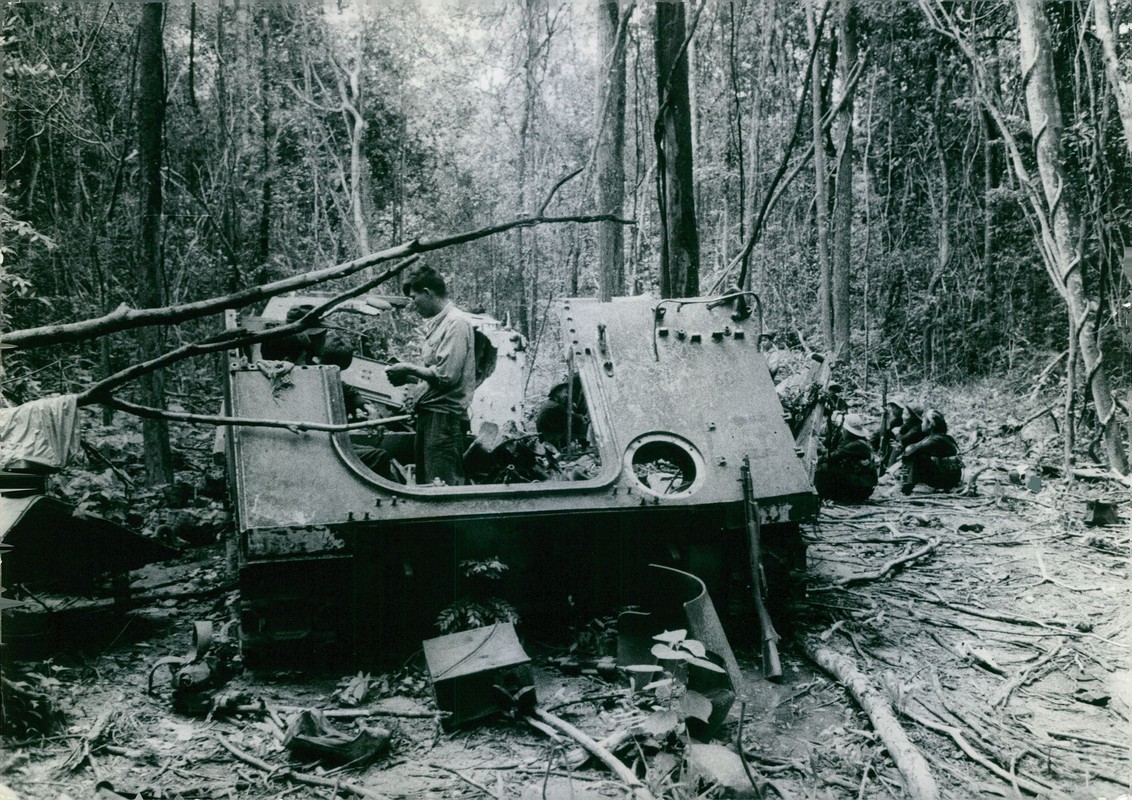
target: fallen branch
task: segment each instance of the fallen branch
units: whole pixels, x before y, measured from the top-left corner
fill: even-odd
[[[1095,591],[1101,591],[1100,587],[1096,587],[1084,588],[1071,586],[1055,578],[1051,578],[1048,573],[1040,549],[1035,549],[1035,554],[1041,575],[1041,580],[1026,587],[1026,589],[1031,589],[1047,583],[1069,591],[1081,593]]]
[[[387,800],[387,796],[375,793],[355,783],[322,777],[297,771],[287,767],[273,767],[268,763],[242,750],[220,734],[215,734],[216,740],[227,750],[238,759],[268,774],[267,779],[277,779],[288,778],[300,783],[332,789],[336,792],[344,790],[368,800]]]
[[[1064,642],[1059,640],[1048,652],[1026,670],[1001,685],[989,702],[991,707],[1005,706],[1014,691],[1024,686],[1036,678],[1037,671],[1053,660],[1059,653]]]
[[[820,590],[838,587],[844,587],[878,580],[888,577],[891,573],[904,564],[914,561],[932,552],[941,542],[937,539],[932,539],[924,546],[911,552],[907,549],[899,556],[886,562],[872,572],[844,577],[826,586],[814,588]]]
[[[556,704],[547,708],[547,712],[554,712],[570,706],[590,702],[603,702],[607,700],[626,699],[629,694],[623,690],[618,692],[586,696]]]
[[[263,331],[250,333],[242,329],[229,330],[199,342],[191,342],[147,361],[132,365],[92,385],[76,396],[76,402],[80,407],[112,398],[113,390],[139,377],[191,357],[255,344],[292,333],[297,333],[315,324],[319,318],[347,300],[359,295],[397,275],[418,259],[414,257],[402,261],[374,278],[336,295],[311,310],[295,321]]]
[[[1039,374],[1034,383],[1029,395],[1029,401],[1033,402],[1044,385],[1049,375],[1058,364],[1068,355],[1069,351],[1065,350],[1055,356]]]
[[[481,784],[464,775],[455,769],[435,763],[429,763],[430,767],[448,772],[454,775],[469,785],[490,797],[500,800],[499,795],[485,787]]]
[[[896,718],[891,707],[881,694],[855,666],[850,659],[808,639],[803,639],[803,646],[807,656],[816,664],[843,684],[870,719],[876,732],[884,742],[892,760],[902,776],[910,798],[914,800],[939,800],[939,790],[925,759],[916,746],[909,740],[905,731]]]
[[[632,792],[633,796],[642,800],[651,800],[652,794],[629,768],[606,749],[589,736],[574,726],[557,716],[541,709],[535,708],[533,714],[537,719],[569,736],[600,761],[616,775]]]
[[[1079,741],[1091,744],[1110,746],[1124,752],[1127,748],[1129,743],[1103,739],[1065,732],[1045,731],[1045,734],[1055,739],[1075,741]]]
[[[1018,788],[1035,795],[1046,795],[1054,797],[1065,797],[1062,793],[1058,792],[1051,787],[1034,779],[1021,776],[1003,769],[978,752],[965,738],[961,730],[953,726],[928,719],[904,708],[901,713],[923,727],[951,738],[958,748],[972,760],[1008,783],[1016,784]]]
[[[136,404],[116,398],[107,398],[99,403],[143,418],[164,419],[169,421],[220,426],[282,428],[297,433],[312,431],[333,433],[374,428],[411,419],[411,415],[406,414],[346,424],[337,424],[274,420],[199,414],[184,412],[169,411]]]
[[[1132,487],[1132,476],[1125,476],[1111,470],[1107,471],[1098,469],[1084,468],[1074,468],[1070,471],[1074,477],[1089,480],[1112,480],[1118,482],[1127,487]]]
[[[743,770],[755,793],[756,798],[760,800],[764,797],[762,790],[748,761],[745,756],[742,742],[743,730],[745,719],[746,702],[745,701],[740,704],[740,712],[735,740],[736,744],[736,750]]]
[[[443,716],[449,712],[373,709],[346,709],[336,708],[317,710],[328,719],[360,719],[373,716],[385,716],[407,718],[433,719]],[[234,712],[241,713],[264,713],[267,709],[259,703],[238,705]],[[295,714],[314,709],[307,707],[282,705],[271,707],[276,711],[283,714]]]
[[[991,468],[989,465],[982,465],[971,472],[967,479],[963,488],[958,494],[966,497],[975,496],[977,492],[977,479],[981,474]]]
[[[626,225],[636,225],[635,220],[627,220],[611,214],[522,217],[508,222],[424,241],[417,239],[340,264],[227,295],[179,305],[158,308],[134,309],[124,305],[101,317],[70,323],[61,323],[14,331],[0,335],[4,343],[26,348],[42,347],[80,341],[112,333],[153,325],[169,325],[203,317],[229,309],[244,307],[272,296],[347,276],[388,261],[442,249],[474,241],[514,229],[549,224],[611,222]]]

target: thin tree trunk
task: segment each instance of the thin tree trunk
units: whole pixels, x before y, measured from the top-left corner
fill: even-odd
[[[601,62],[604,68],[599,72],[599,90],[597,94],[600,114],[604,108],[605,120],[599,120],[599,139],[595,155],[597,207],[600,213],[621,214],[624,202],[624,154],[626,94],[626,40],[628,25],[622,22],[621,3],[616,0],[603,0],[598,8],[601,45]],[[597,239],[600,297],[604,302],[624,292],[624,232],[619,224],[598,225]],[[576,255],[569,278],[576,297],[577,285]]]
[[[161,246],[161,230],[163,203],[161,175],[163,140],[162,136],[165,102],[162,20],[164,5],[158,2],[147,2],[142,8],[139,29],[139,84],[137,118],[138,138],[138,159],[141,182],[139,195],[141,223],[138,262],[138,283],[142,304],[148,307],[163,307],[165,294]],[[144,458],[147,483],[152,486],[171,483],[173,479],[173,468],[167,423],[163,420],[144,420],[143,425]],[[165,409],[164,375],[160,370],[141,377],[140,382],[144,405]],[[141,339],[143,361],[155,357],[162,352],[161,327],[142,330]]]
[[[843,84],[847,93],[838,113],[839,135],[837,159],[833,239],[832,287],[833,348],[840,362],[848,363],[850,356],[850,282],[852,247],[853,194],[853,168],[854,148],[853,121],[855,84],[849,85],[857,62],[857,43],[852,0],[842,0],[842,18],[839,32],[840,68]]]
[[[348,136],[350,151],[348,195],[357,251],[354,255],[361,257],[370,253],[368,203],[370,168],[368,158],[363,151],[363,143],[367,124],[363,114],[363,103],[361,95],[361,59],[360,54],[353,67],[347,70],[340,65],[336,73],[338,89]]]
[[[220,217],[218,232],[219,259],[229,262],[228,291],[237,292],[243,284],[243,278],[239,263],[224,243],[239,241],[238,219],[234,209],[235,204],[233,196],[234,171],[232,167],[232,143],[233,139],[230,119],[227,72],[227,40],[224,22],[225,5],[221,4],[217,8],[216,60],[216,95],[220,144],[219,172],[221,185],[219,193]]]
[[[923,359],[925,366],[929,367],[929,375],[935,379],[936,350],[935,345],[938,331],[936,322],[939,306],[936,296],[952,257],[952,236],[950,176],[941,130],[943,119],[943,97],[944,75],[937,68],[933,91],[933,112],[931,120],[932,141],[938,169],[938,197],[928,188],[928,199],[933,211],[933,226],[937,231],[937,258],[926,288],[928,306],[923,333]]]
[[[195,46],[197,22],[197,7],[196,2],[192,2],[190,6],[189,47],[189,56],[187,86],[187,92],[190,107],[195,111],[199,110],[195,92]]]
[[[815,181],[814,201],[815,205],[816,253],[818,259],[820,320],[823,343],[827,347],[833,347],[832,270],[829,249],[828,191],[826,157],[822,121],[823,111],[822,106],[821,59],[815,58],[811,67],[812,138]],[[808,0],[806,17],[810,48],[814,47],[817,37],[817,17],[816,0]]]
[[[1132,156],[1132,84],[1121,75],[1121,62],[1117,51],[1116,38],[1113,31],[1108,0],[1092,0],[1094,7],[1097,37],[1101,43],[1106,75],[1116,98],[1127,150]]]
[[[695,209],[692,142],[687,57],[684,49],[685,29],[684,2],[659,2],[656,6],[655,48],[659,107],[656,128],[658,201],[661,226],[661,297],[684,297],[697,295],[699,291],[699,240]]]
[[[265,9],[262,14],[260,42],[261,46],[261,69],[260,84],[261,106],[261,150],[262,180],[257,255],[257,263],[262,266],[266,264],[270,253],[270,225],[272,217],[273,199],[273,187],[271,153],[271,143],[273,131],[268,78],[270,50],[269,43],[269,22],[268,13]]]

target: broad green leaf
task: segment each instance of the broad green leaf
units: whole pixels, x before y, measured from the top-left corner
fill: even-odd
[[[705,659],[690,657],[687,660],[692,664],[719,673],[726,674],[726,670],[712,662]]]
[[[692,660],[694,656],[684,651],[676,650],[664,644],[656,644],[651,648],[651,652],[657,659],[678,660]]]
[[[664,672],[663,668],[657,665],[630,665],[623,668],[627,671],[635,673],[649,673]]]
[[[701,720],[706,723],[708,722],[712,711],[712,705],[709,699],[698,692],[691,690],[687,690],[680,700],[680,712],[683,717],[692,717]]]
[[[687,639],[680,643],[680,647],[688,651],[694,656],[698,658],[704,658],[706,654],[706,648],[702,642],[694,639]]]
[[[654,636],[654,640],[675,644],[680,642],[686,639],[687,631],[681,628],[680,630],[668,631],[663,632]]]

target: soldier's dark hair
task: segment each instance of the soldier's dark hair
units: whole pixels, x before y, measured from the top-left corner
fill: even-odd
[[[431,266],[425,265],[416,269],[403,285],[403,292],[408,296],[413,291],[421,291],[430,290],[439,297],[445,297],[447,293],[447,288],[443,277]]]

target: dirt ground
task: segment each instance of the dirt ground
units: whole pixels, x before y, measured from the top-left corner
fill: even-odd
[[[997,420],[962,432],[969,474],[984,466],[972,495],[926,493],[904,497],[887,477],[869,503],[857,506],[824,505],[819,522],[806,530],[810,569],[807,595],[782,646],[784,677],[775,684],[763,679],[756,652],[738,649],[746,685],[716,741],[732,745],[738,738],[763,797],[831,799],[912,797],[873,723],[836,679],[818,667],[806,652],[843,655],[890,705],[945,798],[1041,796],[1114,800],[1132,797],[1130,627],[1128,488],[1113,479],[1075,480],[1046,475],[1037,493],[1009,481],[1005,467],[1034,450],[1025,431]],[[235,595],[223,587],[222,551],[217,546],[194,550],[178,563],[136,572],[134,590],[170,594],[126,619],[90,617],[89,627],[102,627],[99,642],[82,653],[70,647],[15,667],[34,671],[67,717],[60,734],[43,738],[4,738],[0,766],[0,798],[95,798],[99,780],[111,783],[118,797],[172,798],[393,797],[625,797],[624,785],[604,766],[583,758],[571,739],[554,740],[522,721],[502,718],[450,733],[441,728],[420,657],[393,673],[373,677],[365,724],[391,731],[391,752],[366,769],[336,770],[291,759],[265,713],[245,713],[208,719],[181,715],[170,708],[166,672],[158,671],[157,694],[147,694],[146,679],[155,660],[187,650],[193,619],[228,620]],[[645,723],[651,709],[618,684],[594,675],[566,676],[548,660],[553,652],[532,646],[539,703],[598,740]],[[684,736],[653,735],[615,751],[660,798],[723,797],[727,787],[706,785],[686,770]],[[247,671],[224,688],[276,708],[284,726],[294,708],[335,708],[334,690],[346,675]],[[1122,521],[1113,527],[1084,525],[1090,498],[1116,502]],[[299,783],[289,768],[321,780],[322,786]]]

